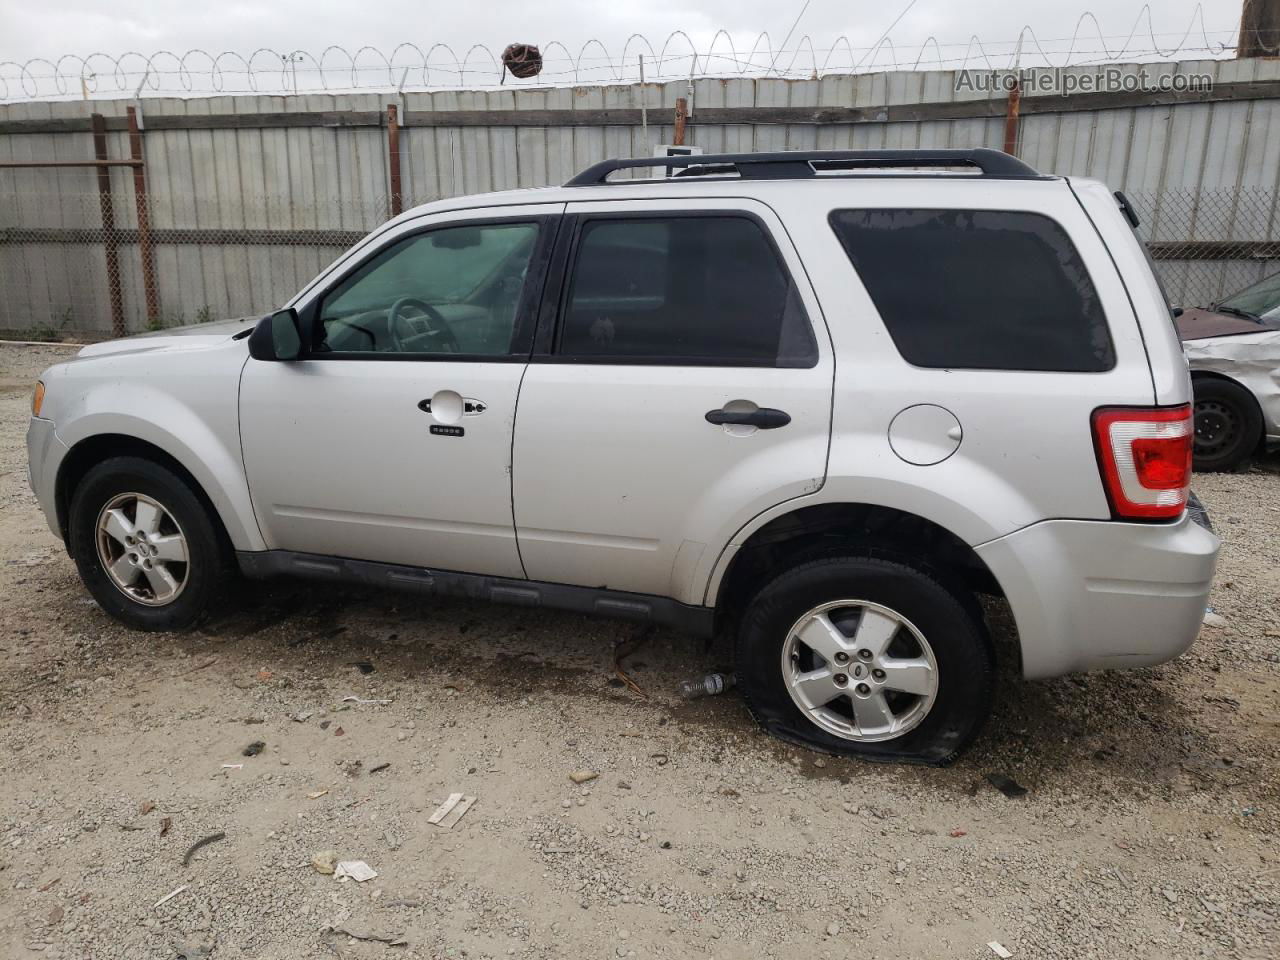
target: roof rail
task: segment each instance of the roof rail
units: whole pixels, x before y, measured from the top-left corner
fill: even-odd
[[[568,181],[564,186],[590,186],[607,184],[609,175],[621,169],[654,167],[673,168],[712,167],[706,171],[689,169],[685,176],[725,176],[735,174],[740,178],[778,180],[811,178],[823,173],[857,173],[889,168],[952,167],[976,167],[984,177],[999,179],[1048,179],[1018,158],[990,148],[971,149],[934,149],[798,151],[757,153],[672,156],[605,160],[587,168]]]

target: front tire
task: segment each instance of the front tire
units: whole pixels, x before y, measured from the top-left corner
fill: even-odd
[[[772,734],[825,752],[860,756],[868,759],[943,764],[952,761],[975,736],[990,710],[994,689],[994,658],[973,598],[909,564],[879,557],[850,555],[814,560],[789,570],[765,585],[749,606],[739,629],[736,660],[739,683],[752,714]]]
[[[1255,452],[1262,437],[1262,416],[1256,400],[1248,390],[1231,381],[1214,378],[1197,377],[1194,382],[1194,421],[1193,468],[1202,472],[1227,472],[1236,470]]]
[[[228,554],[217,526],[204,504],[187,483],[168,468],[139,457],[113,457],[89,470],[74,492],[69,513],[69,541],[81,577],[92,596],[106,612],[132,628],[151,631],[181,630],[196,624],[218,599],[228,573]]]

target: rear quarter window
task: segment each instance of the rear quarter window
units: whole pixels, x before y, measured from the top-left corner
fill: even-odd
[[[1025,212],[941,209],[865,209],[832,211],[828,219],[902,356],[913,365],[931,368],[1090,372],[1103,372],[1115,366],[1114,349],[1098,294],[1079,254],[1063,228],[1048,216]]]

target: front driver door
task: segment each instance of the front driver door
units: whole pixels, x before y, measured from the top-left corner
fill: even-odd
[[[245,467],[257,517],[268,546],[277,549],[511,577],[524,576],[515,542],[511,494],[510,457],[517,392],[531,347],[533,319],[560,206],[535,205],[451,213],[411,220],[347,260],[297,304],[308,349],[293,362],[248,361],[241,382],[240,421]]]

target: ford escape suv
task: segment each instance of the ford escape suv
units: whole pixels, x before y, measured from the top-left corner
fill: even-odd
[[[1046,176],[994,150],[755,154],[605,161],[559,187],[446,200],[419,207],[374,230],[271,316],[92,345],[41,376],[28,435],[31,485],[102,609],[137,629],[174,630],[196,622],[238,572],[254,578],[288,574],[612,615],[735,637],[738,680],[751,711],[771,732],[825,751],[947,762],[973,737],[991,705],[995,654],[977,595],[1002,595],[1016,622],[1021,673],[1029,678],[1162,663],[1196,638],[1220,544],[1189,512],[1192,387],[1166,302],[1117,200],[1099,182]],[[634,178],[639,167],[662,167],[665,177]]]

